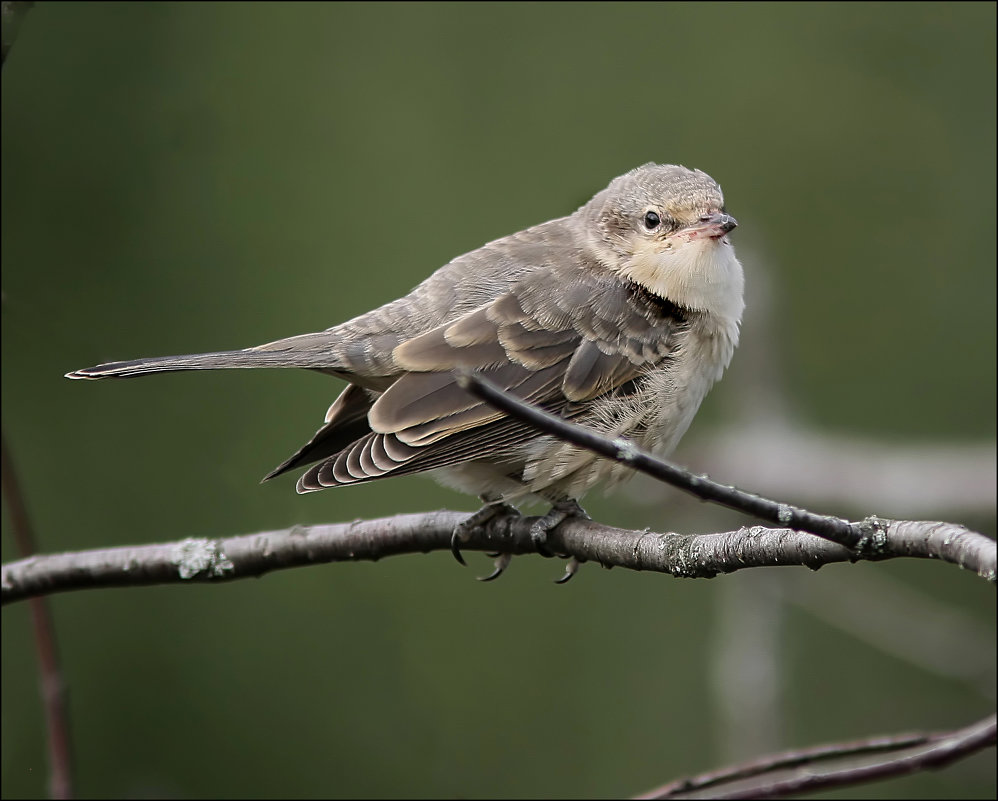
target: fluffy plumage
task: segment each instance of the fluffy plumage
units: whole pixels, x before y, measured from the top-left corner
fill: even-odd
[[[573,214],[497,240],[446,264],[405,296],[333,328],[242,350],[118,362],[75,371],[67,377],[94,379],[183,370],[294,366],[322,371],[349,381],[314,437],[266,478],[312,464],[296,485],[300,493],[430,470],[446,483],[493,500],[517,500],[534,494],[553,502],[578,498],[596,482],[615,482],[630,472],[625,468],[538,433],[469,395],[455,383],[454,368],[472,368],[525,400],[612,435],[626,435],[658,453],[670,452],[687,428],[706,393],[727,366],[736,344],[742,308],[742,271],[726,235],[736,224],[726,212],[720,187],[705,173],[677,166],[647,164],[620,177]]]

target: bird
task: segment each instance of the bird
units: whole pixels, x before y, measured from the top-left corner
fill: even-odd
[[[595,485],[614,486],[634,473],[630,468],[537,431],[471,395],[461,384],[461,373],[471,371],[526,402],[612,437],[624,437],[660,456],[669,455],[688,428],[705,395],[726,369],[736,348],[743,309],[743,271],[728,237],[738,222],[728,213],[720,185],[705,172],[678,165],[647,163],[616,178],[573,213],[495,240],[442,265],[408,294],[331,328],[243,349],[112,362],[66,373],[72,379],[122,378],[176,371],[251,368],[302,368],[321,372],[347,381],[312,438],[265,477],[265,481],[305,467],[295,486],[299,494],[424,472],[444,484],[479,497],[485,505],[456,529],[451,548],[460,562],[459,545],[474,527],[531,499],[552,505],[530,530],[538,551],[545,554],[546,533],[569,516],[586,516],[578,500]]]

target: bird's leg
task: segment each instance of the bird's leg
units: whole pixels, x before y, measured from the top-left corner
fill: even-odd
[[[588,520],[590,517],[575,499],[564,498],[555,502],[549,511],[532,524],[530,532],[531,539],[536,549],[542,556],[549,557],[554,556],[546,547],[547,534],[568,518],[574,517]]]
[[[554,502],[549,512],[536,521],[531,527],[531,539],[540,555],[551,558],[552,554],[546,547],[547,534],[568,518],[591,519],[575,499],[564,498]],[[570,580],[577,572],[581,562],[577,557],[572,556],[567,563],[564,574],[554,581],[558,584],[563,584]]]
[[[466,563],[460,551],[461,543],[467,542],[472,532],[481,527],[496,517],[510,515],[519,515],[519,511],[514,507],[501,501],[498,497],[482,494],[481,499],[485,505],[455,527],[451,537],[451,551],[457,561],[466,567]],[[497,571],[486,579],[491,580],[499,576],[508,564],[508,557],[500,568],[502,554],[496,564]]]

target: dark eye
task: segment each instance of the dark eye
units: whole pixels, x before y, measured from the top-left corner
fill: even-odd
[[[644,218],[644,225],[648,230],[652,230],[658,227],[661,222],[659,215],[653,211],[648,211]]]

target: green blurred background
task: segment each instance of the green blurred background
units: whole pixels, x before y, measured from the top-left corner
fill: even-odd
[[[682,163],[709,171],[724,187],[752,297],[754,274],[777,289],[766,356],[778,369],[796,416],[817,430],[893,443],[992,443],[995,436],[995,4],[141,4],[39,3],[28,15],[2,73],[3,425],[18,463],[43,552],[231,534],[475,504],[420,477],[297,497],[291,477],[260,486],[257,480],[312,434],[341,384],[318,374],[277,371],[174,375],[101,385],[63,380],[65,371],[118,358],[242,347],[330,326],[405,292],[446,260],[492,239],[573,210],[616,175],[647,161]],[[732,758],[715,676],[733,663],[717,631],[726,598],[786,581],[831,582],[838,594],[882,576],[934,599],[994,637],[994,588],[946,565],[915,562],[768,571],[697,582],[588,566],[566,587],[553,587],[560,562],[520,557],[498,583],[475,583],[489,562],[473,554],[471,571],[441,553],[296,570],[229,585],[79,592],[52,598],[69,691],[81,797],[596,797],[634,793]],[[969,723],[994,705],[983,684],[935,675],[788,604],[780,613],[778,747]],[[44,736],[27,604],[3,609],[2,796],[42,796],[46,788]],[[682,500],[645,504],[626,494],[586,501],[592,515],[613,525],[699,532],[746,522]],[[993,751],[943,770],[825,797],[995,797]],[[687,437],[687,455],[737,404],[737,384],[719,385]],[[938,513],[994,535],[993,512]],[[3,558],[16,557],[4,516]],[[904,510],[825,509],[855,516]]]

